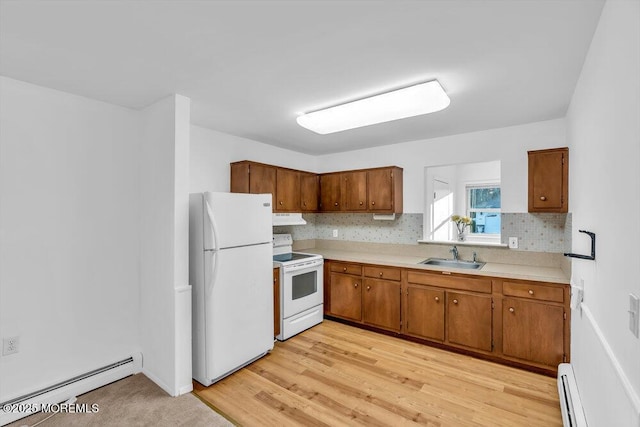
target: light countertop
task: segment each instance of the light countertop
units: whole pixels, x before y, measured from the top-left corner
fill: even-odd
[[[399,255],[381,254],[366,252],[317,248],[299,251],[322,255],[326,259],[332,260],[374,264],[381,265],[437,271],[449,271],[464,274],[539,281],[565,284],[569,284],[569,279],[561,268],[545,267],[526,265],[494,263],[494,262],[486,263],[480,270],[468,270],[417,264],[426,258],[422,257]]]

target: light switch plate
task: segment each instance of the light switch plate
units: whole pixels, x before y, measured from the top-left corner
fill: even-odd
[[[637,337],[639,337],[640,329],[640,298],[633,294],[629,294],[629,328],[633,334]]]

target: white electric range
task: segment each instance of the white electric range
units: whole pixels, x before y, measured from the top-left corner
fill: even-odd
[[[323,318],[323,267],[324,261],[322,255],[294,252],[292,250],[293,239],[290,234],[273,234],[273,260],[280,268],[280,333],[276,338],[281,342],[321,322]]]

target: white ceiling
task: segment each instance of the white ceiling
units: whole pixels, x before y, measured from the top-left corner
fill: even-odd
[[[54,1],[0,0],[0,74],[33,83],[132,108],[140,108],[175,92],[192,99],[192,123],[219,131],[310,154],[337,152],[564,117],[602,8],[602,0],[293,1]],[[452,99],[449,107],[439,113],[320,136],[296,125],[296,115],[372,94],[437,78]]]

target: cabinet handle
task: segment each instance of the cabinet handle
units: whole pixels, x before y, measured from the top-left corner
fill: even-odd
[[[303,202],[303,206],[306,207],[307,206],[306,202]]]
[[[528,290],[529,295],[534,295],[534,291],[530,289],[529,292]]]
[[[433,299],[437,302],[439,302],[439,297],[437,296]]]
[[[335,201],[334,206],[338,206],[338,203],[336,202]]]
[[[372,288],[370,286],[367,286],[367,291],[368,291]]]
[[[343,272],[346,272],[347,270],[347,269],[345,266],[343,269]]]
[[[356,283],[354,284],[354,288],[356,288],[360,285],[357,283]]]
[[[458,304],[458,300],[456,299],[454,299],[453,302],[454,304]]]
[[[279,204],[282,205],[283,205],[283,201],[280,201]]]
[[[362,200],[361,202],[360,200],[359,205],[362,206],[363,204]]]
[[[541,196],[540,199],[541,201],[545,201],[548,199],[544,196]]]
[[[372,201],[371,204],[374,205],[375,205],[375,201]]]
[[[380,272],[379,275],[381,278],[383,276],[383,272]]]
[[[510,307],[509,310],[509,312],[514,313],[515,311],[516,310],[512,307]]]

